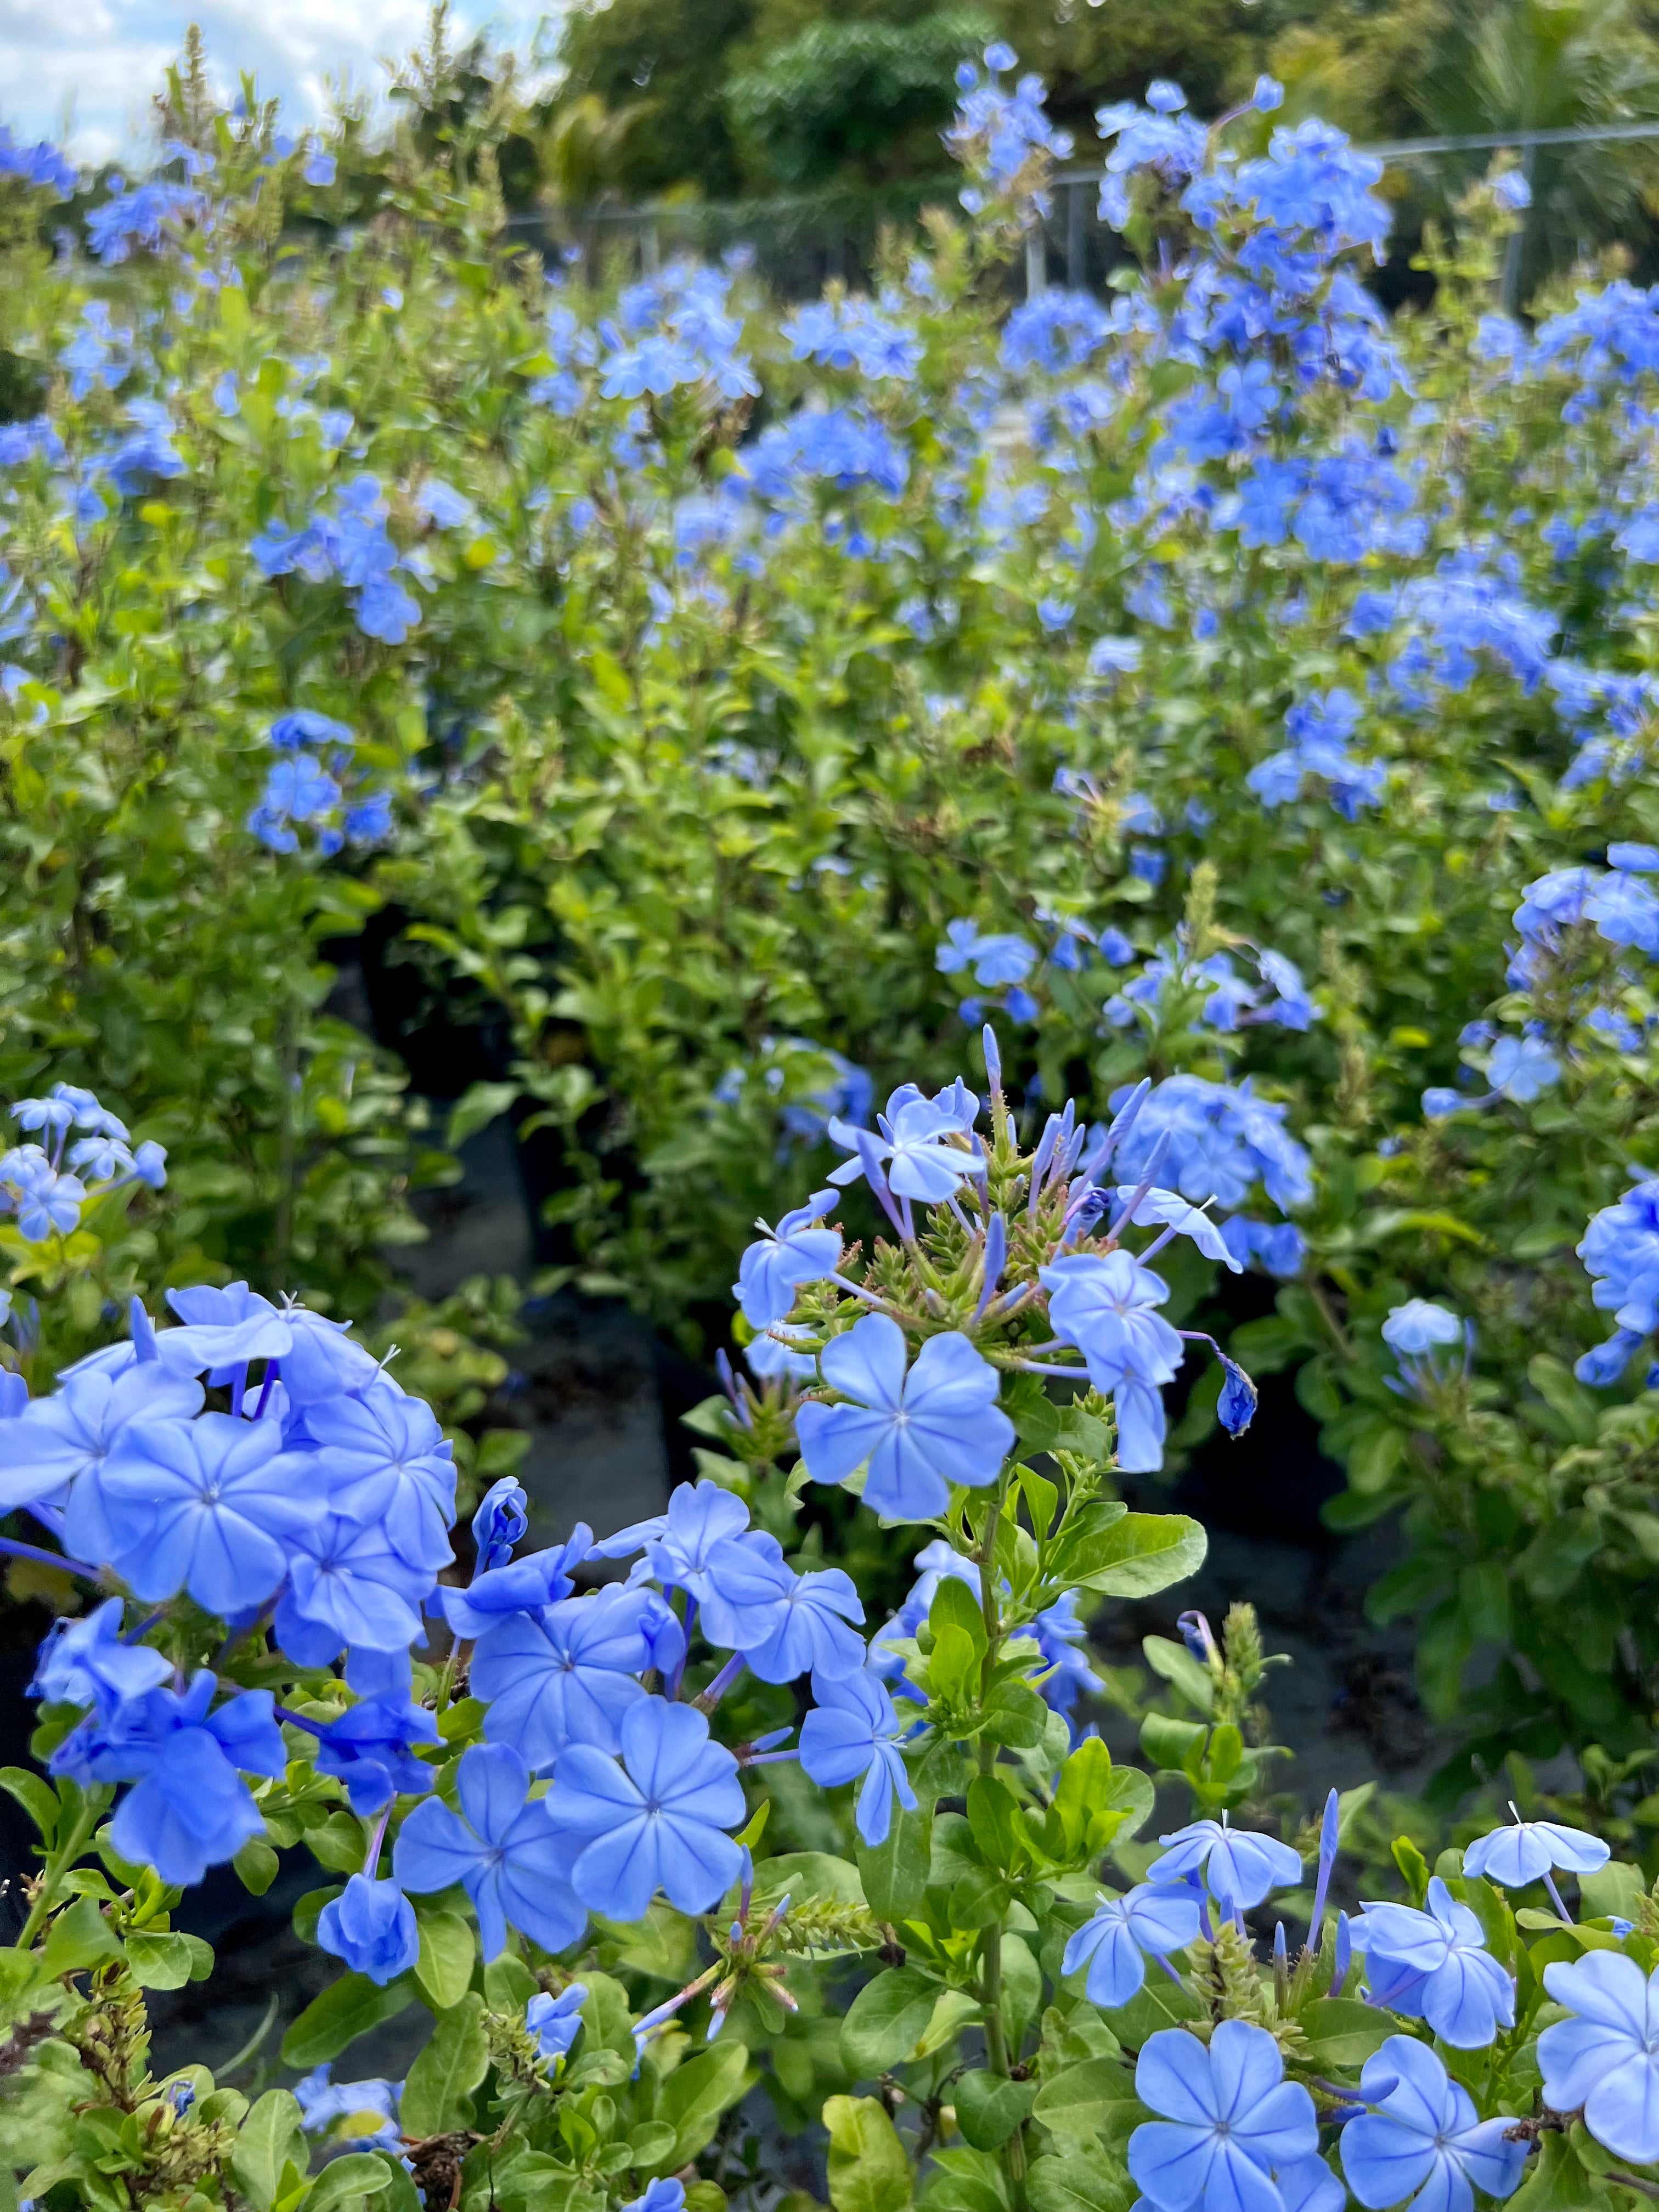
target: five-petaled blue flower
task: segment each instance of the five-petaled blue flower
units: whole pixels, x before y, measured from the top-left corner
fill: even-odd
[[[776,1539],[760,1531],[726,1541],[711,1550],[702,1617],[704,1633],[712,1644],[738,1653],[762,1680],[782,1684],[814,1670],[836,1679],[853,1674],[865,1663],[865,1644],[846,1623],[862,1623],[863,1608],[852,1580],[842,1569],[817,1570],[798,1575],[786,1563]]]
[[[1499,2028],[1514,2025],[1516,1993],[1509,1974],[1486,1949],[1480,1922],[1470,1908],[1453,1899],[1440,1876],[1430,1881],[1425,1911],[1394,1903],[1370,1903],[1351,1926],[1353,1948],[1365,1954],[1372,2000],[1412,2018],[1420,2018],[1455,2049],[1481,2049],[1492,2044]]]
[[[839,1230],[818,1225],[823,1214],[838,1201],[838,1192],[825,1189],[813,1194],[807,1205],[781,1217],[775,1231],[757,1221],[763,1237],[745,1249],[740,1259],[738,1278],[732,1291],[748,1322],[757,1330],[788,1318],[798,1285],[830,1275],[837,1266],[842,1244]]]
[[[1498,1828],[1468,1846],[1462,1856],[1465,1875],[1483,1876],[1506,1888],[1522,1887],[1560,1869],[1580,1875],[1599,1872],[1611,1856],[1608,1844],[1586,1832],[1553,1822],[1520,1822]]]
[[[1503,2116],[1480,2122],[1468,2091],[1449,2080],[1441,2058],[1416,2039],[1394,2034],[1364,2063],[1359,2095],[1376,2109],[1348,2122],[1340,2138],[1343,2173],[1359,2203],[1377,2212],[1409,2201],[1417,2212],[1473,2212],[1474,2187],[1497,2198],[1510,2196],[1521,2179],[1526,2157],[1525,2142],[1510,2139],[1515,2123]]]
[[[864,1668],[840,1680],[813,1674],[814,1706],[800,1725],[800,1763],[811,1779],[827,1789],[866,1778],[857,1802],[856,1820],[860,1837],[872,1848],[885,1840],[890,1829],[894,1796],[906,1810],[915,1810],[917,1802],[899,1746],[900,1724],[886,1688],[877,1677]]]
[[[1273,1888],[1296,1885],[1302,1879],[1302,1863],[1297,1851],[1279,1839],[1259,1832],[1234,1830],[1224,1821],[1203,1819],[1160,1839],[1166,1850],[1146,1869],[1152,1882],[1170,1884],[1201,1871],[1214,1898],[1226,1915],[1259,1905]]]
[[[580,2008],[588,1995],[586,1985],[575,1981],[556,1996],[543,1991],[531,1997],[526,2007],[526,2027],[537,2045],[538,2056],[545,2060],[557,2060],[568,2055],[582,2025]]]
[[[1157,2212],[1279,2212],[1284,2202],[1270,2180],[1272,2168],[1308,2159],[1318,2151],[1318,2127],[1311,2095],[1300,2083],[1286,2083],[1278,2045],[1265,2029],[1234,2018],[1218,2024],[1207,2047],[1182,2029],[1160,2030],[1146,2039],[1135,2068],[1136,2094],[1162,2119],[1139,2125],[1130,2138],[1127,2160],[1133,2179]]]
[[[646,1693],[637,1677],[652,1662],[643,1624],[655,1598],[654,1592],[614,1587],[592,1595],[568,1599],[535,1612],[508,1613],[478,1639],[470,1669],[472,1693],[488,1701],[483,1729],[489,1741],[511,1743],[534,1771],[548,1770],[564,1745],[580,1741],[611,1754],[619,1749],[618,1725],[630,1705]]]
[[[592,1910],[624,1923],[641,1919],[659,1887],[682,1912],[702,1913],[712,1910],[739,1875],[743,1854],[726,1830],[741,1823],[746,1808],[732,1753],[710,1741],[706,1717],[694,1707],[651,1696],[631,1707],[621,1724],[622,1764],[586,1745],[572,1745],[562,1753],[545,1805],[561,1837],[560,1856],[568,1862],[568,1838],[588,1838],[568,1871],[575,1893]]]
[[[1583,2112],[1584,2124],[1601,2143],[1618,2156],[1643,2166],[1659,2159],[1659,1969],[1645,1977],[1635,1960],[1620,1952],[1595,1949],[1579,1960],[1548,1964],[1542,1976],[1549,1996],[1577,2016],[1547,2027],[1539,2037],[1538,2060],[1543,2073],[1542,2096],[1553,2111]]]
[[[419,1895],[462,1885],[478,1917],[483,1958],[488,1963],[505,1948],[507,1927],[514,1926],[550,1953],[564,1949],[582,1933],[586,1914],[567,1878],[569,1850],[550,1820],[548,1801],[529,1799],[530,1771],[514,1749],[500,1744],[473,1747],[464,1754],[456,1774],[460,1815],[436,1799],[426,1799],[407,1818],[394,1846],[393,1870],[399,1886]]]
[[[871,1313],[826,1345],[819,1360],[826,1382],[854,1403],[802,1405],[796,1420],[804,1462],[815,1481],[842,1483],[867,1461],[863,1502],[886,1520],[932,1520],[946,1510],[951,1483],[976,1488],[993,1482],[1014,1441],[1013,1425],[997,1406],[998,1376],[963,1334],[952,1331],[927,1340],[907,1375],[905,1339],[899,1325],[885,1315]]]
[[[318,1919],[317,1937],[319,1947],[382,1987],[414,1966],[419,1954],[419,1933],[413,1910],[395,1881],[382,1881],[361,1872],[350,1878],[343,1894],[326,1904]]]
[[[1190,1890],[1141,1884],[1117,1898],[1102,1894],[1099,1905],[1091,1918],[1069,1938],[1062,1960],[1062,1974],[1070,1975],[1088,1966],[1085,1987],[1092,2002],[1109,2009],[1127,2004],[1145,1983],[1146,1954],[1162,1957],[1190,1943],[1200,1933],[1200,1903]]]

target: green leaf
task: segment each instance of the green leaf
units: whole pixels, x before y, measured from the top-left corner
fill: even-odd
[[[425,1911],[416,1909],[421,1951],[413,1972],[434,2012],[447,2013],[460,2004],[469,1988],[476,1955],[472,1925],[459,1915],[445,1911]]]
[[[1067,2068],[1042,2086],[1036,2101],[1034,2116],[1056,2136],[1065,2138],[1092,2138],[1101,2134],[1105,2114],[1112,2108],[1135,2105],[1136,2096],[1133,2070],[1112,2059],[1097,2057]]]
[[[1142,1639],[1142,1651],[1153,1671],[1172,1684],[1198,1712],[1208,1717],[1214,1710],[1215,1680],[1209,1668],[1193,1656],[1183,1644],[1160,1637],[1148,1636]]]
[[[504,1954],[483,1967],[483,1990],[486,2007],[491,2012],[505,2014],[521,2012],[538,1990],[537,1981],[523,1961],[509,1954]]]
[[[91,1896],[83,1896],[52,1921],[40,1961],[40,1978],[48,1981],[92,1966],[106,1959],[120,1959],[123,1946]]]
[[[477,1081],[471,1085],[452,1109],[446,1140],[453,1151],[510,1109],[521,1093],[518,1083]]]
[[[1018,1804],[1012,1790],[995,1774],[981,1774],[971,1780],[967,1795],[967,1818],[981,1857],[986,1865],[1011,1870],[1018,1860],[1029,1865],[1017,1827]]]
[[[986,2151],[998,2149],[1030,2113],[1038,2090],[1031,2081],[1016,2081],[979,2069],[964,2073],[954,2086],[955,2111],[963,2137],[973,2148]]]
[[[128,1935],[125,1947],[129,1968],[139,1987],[166,1991],[185,1986],[192,1978],[193,1961],[188,1944],[183,1935],[134,1930]]]
[[[329,2161],[313,2183],[305,2202],[305,2212],[329,2212],[329,2209],[356,2198],[375,2196],[388,2189],[392,2177],[386,2161],[371,2152],[349,2153]]]
[[[1596,1873],[1579,1876],[1579,1891],[1582,1911],[1586,1917],[1616,1917],[1637,1921],[1639,1917],[1639,1907],[1648,1891],[1640,1869],[1626,1863],[1613,1861]]]
[[[858,1869],[866,1901],[877,1921],[893,1925],[918,1913],[928,1880],[931,1858],[932,1817],[923,1802],[915,1810],[907,1812],[896,1806],[886,1840],[874,1848],[860,1842],[856,1854]]]
[[[940,1992],[939,1982],[916,1967],[907,1966],[880,1972],[859,1991],[841,2025],[840,2046],[843,2062],[854,2079],[874,2075],[909,2057],[927,2029]]]
[[[308,2160],[300,2105],[288,2089],[272,2088],[258,2100],[244,2118],[232,2152],[232,2172],[240,2193],[248,2198],[258,2212],[270,2212],[277,2195],[284,2166],[290,2160],[301,2172]]]
[[[246,1889],[254,1895],[262,1897],[270,1888],[278,1870],[279,1860],[276,1851],[264,1837],[252,1837],[237,1850],[233,1862],[235,1872]]]
[[[1090,1541],[1081,1564],[1073,1561],[1068,1568],[1069,1577],[1081,1586],[1109,1596],[1135,1598],[1148,1596],[1194,1573],[1204,1561],[1208,1544],[1205,1532],[1200,1523],[1185,1516],[1129,1513]]]
[[[925,2212],[1009,2212],[1009,2198],[1001,2160],[995,2155],[962,2148],[933,2154],[922,2202]]]
[[[829,2131],[829,2192],[835,2212],[901,2212],[911,2201],[912,2186],[910,2162],[886,2112],[876,2099],[833,2096],[825,2101],[822,2116]]]
[[[1124,2048],[1138,2051],[1154,2032],[1183,2024],[1199,2016],[1199,2004],[1184,1988],[1169,1981],[1161,1972],[1155,1978],[1150,1976],[1140,1991],[1125,2007],[1102,2010],[1102,2016]]]
[[[696,2156],[713,2139],[721,2116],[743,2094],[749,2062],[746,2046],[734,2039],[717,2042],[713,2048],[679,2067],[663,2085],[654,2117],[675,2127],[676,2137],[672,2162],[677,2168]]]
[[[62,1811],[56,1793],[40,1776],[21,1767],[9,1765],[0,1768],[0,1789],[3,1789],[24,1808],[44,1838],[49,1841],[54,1834]]]
[[[1074,2153],[1033,2160],[1028,2174],[1027,2201],[1033,2212],[1128,2212],[1138,2194],[1122,2167],[1096,2152],[1086,2155]]]
[[[470,2094],[483,2080],[489,2065],[488,2046],[483,2023],[483,1998],[474,1991],[437,2015],[432,2036],[410,2066],[399,2109],[400,2124],[406,2136],[422,2137],[450,2132],[470,2124],[472,2114]]]
[[[348,1972],[324,1990],[303,2010],[287,2032],[281,2049],[284,2064],[305,2072],[338,2056],[358,2036],[398,2015],[415,1999],[416,1985],[412,1974],[402,1974],[384,1989],[356,1972]]]
[[[1553,2130],[1540,2136],[1537,2156],[1522,2186],[1509,2201],[1508,2212],[1602,2212],[1613,2203],[1604,2184],[1586,2172],[1565,2136]]]
[[[306,1831],[304,1841],[314,1857],[329,1871],[349,1875],[362,1870],[366,1858],[366,1840],[362,1822],[349,1813],[337,1809],[325,1821]]]
[[[632,2129],[628,2138],[635,2172],[646,2172],[665,2166],[672,2157],[676,2142],[676,2130],[672,2125],[660,2121],[647,2121]]]
[[[343,1894],[343,1884],[331,1884],[304,1893],[296,1902],[293,1909],[291,1922],[295,1933],[303,1943],[313,1945],[316,1942],[316,1932],[321,1913],[328,1903]]]
[[[1313,2047],[1313,2057],[1321,2068],[1361,2066],[1395,2030],[1395,2023],[1387,2012],[1353,1998],[1323,1998],[1313,2000],[1297,2017]]]
[[[929,1607],[928,1626],[936,1641],[949,1629],[958,1629],[971,1644],[976,1659],[982,1658],[987,1648],[987,1635],[981,1602],[965,1582],[954,1575],[942,1577]]]

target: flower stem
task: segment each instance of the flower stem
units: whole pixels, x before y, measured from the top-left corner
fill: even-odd
[[[14,1948],[20,1953],[27,1951],[57,1900],[57,1893],[63,1878],[77,1859],[112,1793],[107,1787],[83,1792],[81,1805],[66,1838],[48,1855],[41,1885]]]

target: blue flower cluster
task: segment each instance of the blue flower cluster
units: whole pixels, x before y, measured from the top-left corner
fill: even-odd
[[[299,850],[301,830],[309,830],[318,854],[328,858],[347,844],[362,847],[384,841],[392,829],[390,791],[373,785],[355,761],[356,735],[349,726],[311,708],[289,710],[273,721],[267,739],[279,757],[268,773],[264,793],[247,818],[247,828],[270,851],[289,854]]]
[[[1050,197],[1043,186],[1052,162],[1067,158],[1073,149],[1070,134],[1054,128],[1043,106],[1043,82],[1033,74],[1021,76],[1011,88],[1002,82],[1017,65],[1017,55],[1005,42],[996,41],[983,49],[984,74],[965,61],[956,73],[960,104],[945,142],[970,179],[957,197],[969,213],[987,217],[1006,208],[1022,216],[1048,212]]]
[[[1341,2178],[1321,2153],[1321,2114],[1305,2086],[1288,2081],[1276,2037],[1247,2019],[1224,2018],[1206,2039],[1177,2027],[1148,2035],[1135,2065],[1135,2095],[1157,2117],[1135,2127],[1127,2146],[1130,2173],[1154,2212],[1212,2212],[1222,2204],[1271,2212],[1340,2212],[1349,2196],[1377,2212],[1404,2203],[1470,2212],[1475,2188],[1499,2199],[1513,2194],[1526,2172],[1528,2142],[1508,2116],[1479,2118],[1473,2099],[1436,2048],[1406,2033],[1389,2035],[1364,2063],[1357,2090],[1328,2083]],[[1341,1997],[1362,1960],[1369,2002],[1425,2026],[1452,2052],[1482,2052],[1516,2022],[1516,1981],[1488,1946],[1480,1917],[1437,1876],[1430,1879],[1422,1906],[1370,1903],[1354,1921],[1339,1912],[1332,1944],[1323,1921],[1341,1828],[1334,1790],[1323,1819],[1309,1954],[1331,1996]],[[1302,1877],[1298,1856],[1272,1836],[1232,1830],[1224,1815],[1168,1835],[1139,1886],[1108,1896],[1068,1940],[1060,1971],[1081,1977],[1090,1999],[1109,2010],[1127,2005],[1144,1986],[1149,1959],[1177,1980],[1174,1961],[1200,1936],[1215,1941],[1218,1917],[1243,1931],[1243,1913]],[[1659,2148],[1659,2063],[1650,2047],[1649,2010],[1659,1985],[1616,1947],[1630,1923],[1617,1923],[1607,1948],[1542,1970],[1548,1995],[1570,2015],[1545,2028],[1537,2045],[1547,2106],[1583,2112],[1598,2141],[1620,2157],[1642,2162]],[[1571,1924],[1553,1874],[1595,1874],[1610,1856],[1600,1838],[1553,1822],[1519,1822],[1485,1835],[1462,1854],[1462,1881],[1481,1877],[1510,1889],[1543,1882],[1563,1925]],[[1277,1972],[1287,1966],[1282,1923],[1274,1944]]]
[[[29,146],[19,143],[10,129],[0,125],[0,177],[16,179],[29,187],[50,191],[59,198],[70,198],[78,188],[78,174],[74,166],[61,151],[44,140]]]
[[[1319,778],[1327,787],[1332,802],[1346,820],[1353,821],[1364,809],[1379,805],[1386,785],[1386,770],[1381,763],[1356,761],[1348,749],[1360,720],[1361,703],[1347,690],[1338,686],[1322,696],[1316,696],[1291,708],[1285,719],[1291,746],[1267,757],[1249,771],[1245,782],[1267,807],[1273,808],[1301,797],[1309,777]]]
[[[0,1214],[15,1218],[18,1234],[31,1245],[74,1234],[86,1206],[136,1182],[158,1191],[166,1182],[166,1148],[151,1139],[131,1147],[129,1128],[88,1090],[58,1082],[45,1097],[21,1100],[9,1110],[25,1132],[39,1132],[44,1139],[10,1146],[0,1158]]]
[[[1240,1266],[1203,1205],[1158,1181],[1186,1137],[1177,1165],[1189,1183],[1200,1176],[1200,1144],[1219,1157],[1216,1115],[1224,1111],[1237,1160],[1234,1203],[1262,1173],[1274,1195],[1308,1196],[1306,1155],[1281,1130],[1282,1109],[1257,1104],[1246,1086],[1202,1085],[1197,1127],[1186,1129],[1175,1078],[1154,1093],[1146,1083],[1124,1097],[1110,1129],[1089,1130],[1071,1105],[1048,1118],[1023,1181],[1028,1224],[1046,1198],[1053,1211],[1024,1285],[1001,1286],[1009,1252],[1009,1223],[987,1196],[990,1161],[975,1127],[983,1107],[962,1081],[932,1098],[910,1084],[891,1093],[873,1131],[832,1119],[827,1134],[853,1157],[830,1175],[832,1186],[866,1182],[907,1248],[915,1245],[917,1206],[945,1209],[975,1237],[977,1278],[959,1316],[927,1334],[912,1359],[903,1314],[841,1273],[842,1238],[823,1218],[836,1203],[835,1188],[818,1193],[744,1251],[734,1291],[749,1325],[759,1331],[788,1324],[802,1290],[825,1283],[862,1301],[866,1310],[818,1345],[818,1369],[827,1395],[801,1405],[795,1422],[805,1468],[815,1481],[857,1485],[866,1503],[888,1521],[933,1520],[945,1510],[953,1487],[976,1489],[994,1481],[1014,1436],[998,1404],[999,1376],[980,1340],[1022,1370],[1083,1378],[1115,1403],[1119,1464],[1134,1472],[1160,1466],[1165,1424],[1161,1392],[1183,1359],[1186,1338],[1157,1312],[1170,1288],[1145,1262],[1178,1234],[1191,1237],[1209,1258]],[[1057,1365],[999,1343],[1012,1318],[1044,1299],[1053,1337],[1035,1352],[1078,1355]],[[1237,1391],[1224,1395],[1223,1419],[1236,1430],[1249,1423],[1255,1395],[1241,1376]],[[994,1035],[983,1033],[997,1126],[1006,1128]],[[1120,1241],[1132,1226],[1156,1232],[1139,1256]],[[1194,1196],[1219,1196],[1213,1177]]]
[[[204,195],[191,187],[157,179],[131,188],[116,191],[112,198],[88,210],[85,221],[88,242],[97,258],[107,267],[127,261],[136,246],[157,252],[170,231],[187,223],[201,223],[209,216],[210,204]]]
[[[355,618],[362,634],[390,645],[402,644],[421,620],[420,604],[398,580],[403,573],[422,577],[425,569],[417,552],[399,553],[386,526],[390,509],[378,478],[364,473],[338,491],[332,511],[319,507],[300,529],[289,530],[273,523],[250,541],[248,553],[265,577],[273,580],[298,573],[313,584],[337,580],[352,593]]]
[[[682,387],[700,388],[726,404],[759,395],[760,387],[751,365],[741,350],[742,323],[732,310],[728,273],[680,260],[623,290],[615,319],[601,324],[599,334],[605,349],[600,358],[601,394],[606,398],[665,398]]]

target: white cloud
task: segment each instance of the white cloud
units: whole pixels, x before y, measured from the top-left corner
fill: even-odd
[[[325,111],[330,78],[379,94],[386,82],[381,57],[403,55],[422,38],[428,16],[426,0],[204,0],[175,8],[165,0],[0,0],[0,117],[28,139],[44,137],[64,142],[66,117],[73,119],[67,143],[82,160],[131,155],[148,143],[150,97],[180,49],[187,24],[199,22],[216,82],[229,89],[246,69],[255,71],[261,92],[280,96],[285,113],[296,121],[311,121]],[[495,7],[478,0],[455,11],[464,27],[489,22],[509,43],[527,46],[541,11],[532,6]]]

